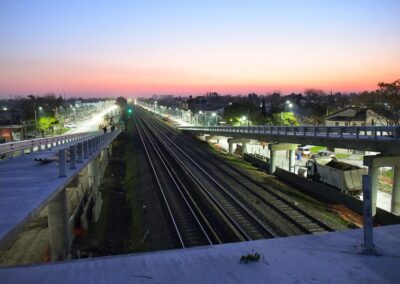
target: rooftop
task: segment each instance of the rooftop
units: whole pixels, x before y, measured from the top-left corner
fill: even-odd
[[[254,241],[203,247],[118,256],[62,262],[52,264],[28,266],[0,269],[0,278],[5,283],[161,283],[320,283],[400,283],[400,225],[375,228],[375,244],[382,252],[381,256],[362,255],[358,253],[357,246],[361,243],[363,236],[363,230],[353,230],[341,232]],[[240,263],[241,256],[256,252],[261,255],[260,262]]]

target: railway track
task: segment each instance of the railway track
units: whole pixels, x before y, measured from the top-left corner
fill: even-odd
[[[137,129],[145,150],[145,152],[157,183],[163,200],[171,222],[172,231],[175,233],[179,247],[183,248],[188,247],[213,244],[213,241],[207,232],[196,212],[197,211],[188,201],[184,193],[187,190],[179,179],[177,173],[169,164],[151,136],[143,126],[140,121],[136,120]]]
[[[184,146],[185,151],[181,149],[170,137],[174,136],[171,129],[169,129],[164,125],[158,122],[157,125],[153,121],[153,127],[158,128],[163,128],[163,130],[159,129],[159,133],[167,140],[197,165],[197,168],[204,172],[213,174],[218,173],[219,180],[224,180],[228,179],[243,190],[250,194],[259,207],[263,206],[277,213],[283,219],[295,227],[298,232],[304,234],[321,233],[319,232],[333,231],[333,229],[295,205],[290,201],[277,194],[269,188],[256,181],[241,171],[220,158],[195,147],[190,148]],[[248,202],[245,202],[261,219],[262,213]],[[192,157],[197,161],[201,161],[201,166],[193,161]],[[208,160],[204,160],[204,152],[208,155]],[[182,146],[188,144],[180,143]],[[165,132],[169,134],[167,136]]]
[[[166,143],[164,138],[157,129],[147,123],[149,122],[144,120],[140,122],[147,126],[147,130],[153,132],[154,137],[158,137],[158,144],[163,145],[165,151],[170,153],[172,158],[177,161],[186,174],[190,175],[192,179],[196,182],[198,189],[202,191],[203,196],[211,203],[213,208],[217,211],[228,224],[230,228],[238,238],[238,241],[252,240],[256,239],[269,238],[278,236],[274,231],[267,227],[264,223],[225,188],[216,180],[210,176],[200,178],[193,174],[194,169],[193,166],[183,162],[181,152],[169,146],[169,143]]]

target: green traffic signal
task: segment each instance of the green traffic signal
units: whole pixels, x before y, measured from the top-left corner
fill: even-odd
[[[128,113],[132,113],[132,109],[128,109]]]

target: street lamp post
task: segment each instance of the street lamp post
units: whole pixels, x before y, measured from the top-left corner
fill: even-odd
[[[10,110],[6,107],[4,107],[3,110],[7,112],[8,112],[10,120],[10,126],[11,128],[10,133],[10,137],[11,141],[13,140],[13,136],[12,134],[13,128],[13,124],[11,110]]]
[[[202,116],[203,112],[201,110],[197,113],[199,113],[199,115],[197,118],[197,123],[199,126],[200,122],[198,121],[203,121],[199,119],[200,117],[201,114]]]
[[[38,124],[37,116],[36,105],[34,111],[35,117],[35,121],[37,135],[39,133]],[[42,110],[42,107],[41,106],[37,109]]]
[[[284,108],[284,112],[286,111],[286,107],[288,107],[290,110],[293,106],[293,105],[290,101],[286,101]],[[281,126],[283,126],[283,112],[281,112]]]
[[[72,109],[74,116],[74,123],[76,126],[76,110],[77,109],[73,108]]]
[[[9,116],[11,125],[11,129],[13,126],[13,122],[12,117],[11,110],[10,110],[6,107],[3,108],[4,111],[8,111]]]
[[[217,124],[217,116],[215,112],[213,113],[212,114],[212,115],[215,119],[215,127]]]
[[[248,118],[246,116],[242,116],[241,118],[241,122],[244,124],[246,121],[246,119],[248,124]]]

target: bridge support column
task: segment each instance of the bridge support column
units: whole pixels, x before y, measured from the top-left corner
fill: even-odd
[[[393,168],[394,176],[392,192],[391,212],[394,214],[399,215],[400,215],[400,166],[394,166]]]
[[[99,157],[96,157],[93,161],[89,163],[88,169],[89,185],[92,189],[93,202],[94,202],[93,212],[94,222],[97,222],[100,216],[101,211],[103,202],[102,200],[101,193],[98,189],[100,185],[100,180],[99,161]]]
[[[98,185],[99,166],[98,163],[98,157],[96,157],[89,163],[88,168],[89,186],[97,189]]]
[[[248,153],[247,149],[247,145],[249,141],[247,140],[249,139],[243,139],[242,144],[242,156],[244,156],[244,154]]]
[[[376,212],[377,193],[378,189],[379,168],[380,167],[371,167],[368,169],[369,173],[371,186],[371,200],[372,206],[371,208],[372,216],[375,216]]]
[[[229,141],[228,139],[228,146],[229,144],[228,151],[230,155],[232,155],[234,151],[233,149],[234,143],[230,142]]]
[[[281,151],[286,150],[284,151],[289,151],[289,171],[290,171],[294,170],[295,158],[295,152],[297,148],[297,144],[281,143],[277,143],[275,144],[270,144],[268,145],[268,149],[270,153],[270,164],[269,169],[270,169],[269,173],[272,174],[275,172],[276,168],[276,151]]]
[[[108,153],[109,157],[112,156],[112,149],[113,151],[112,147],[112,143],[110,143],[108,147]]]
[[[379,167],[394,167],[394,178],[392,198],[392,206],[391,211],[398,210],[400,211],[400,199],[399,195],[400,181],[400,156],[393,156],[378,155],[374,156],[364,156],[363,164],[368,167],[368,174],[370,177],[371,186],[372,216],[374,216],[376,212],[376,204],[378,187]]]
[[[270,160],[269,169],[269,174],[271,174],[271,175],[275,172],[276,168],[276,151],[274,150],[270,150],[270,158],[269,162]]]
[[[70,249],[70,238],[68,230],[68,223],[67,204],[66,191],[64,188],[48,205],[48,220],[49,234],[51,253],[51,257],[52,261],[63,260],[68,256]]]
[[[288,151],[289,153],[289,171],[291,172],[295,172],[295,150],[292,149]]]

